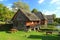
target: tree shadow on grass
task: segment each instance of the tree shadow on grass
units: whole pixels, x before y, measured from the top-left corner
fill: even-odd
[[[56,36],[48,35],[44,36],[36,35],[31,35],[27,38],[35,39],[39,39],[46,40],[60,40],[60,36]]]

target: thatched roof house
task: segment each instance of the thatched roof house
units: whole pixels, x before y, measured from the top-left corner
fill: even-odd
[[[31,13],[31,12],[26,11],[22,9],[19,9],[16,13],[12,19],[13,23],[13,28],[15,28],[19,30],[24,29],[34,28],[38,25],[40,25],[40,18],[36,16],[36,15]]]
[[[45,15],[44,15],[40,12],[35,13],[36,16],[40,18],[41,22],[41,25],[47,24],[47,17],[46,19]]]
[[[48,24],[53,24],[54,20],[53,19],[53,15],[46,15],[46,17],[48,20]]]

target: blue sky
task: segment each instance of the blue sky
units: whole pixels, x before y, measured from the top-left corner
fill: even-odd
[[[40,10],[43,14],[47,15],[56,14],[57,17],[60,17],[60,10],[59,12],[60,8],[60,0],[21,0],[21,1],[26,3],[30,6],[30,10],[34,9],[35,7],[39,12]],[[11,9],[11,7],[13,3],[19,1],[17,0],[0,0],[0,3],[2,3],[7,6],[7,7]]]

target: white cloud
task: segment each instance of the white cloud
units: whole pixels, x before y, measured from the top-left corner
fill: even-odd
[[[43,12],[42,13],[46,15],[49,15],[56,14],[56,17],[60,18],[60,13],[58,9],[53,11],[51,10],[52,11],[47,10],[43,10]]]
[[[60,0],[51,0],[51,2],[49,3],[54,4],[55,3],[56,4],[60,4]]]
[[[46,15],[49,15],[56,14],[58,10],[51,11],[45,10],[42,12]]]
[[[12,4],[7,4],[7,9],[8,7],[11,11],[12,10],[12,6],[11,8]]]
[[[7,6],[8,9],[9,7],[9,10],[12,10],[11,6]]]
[[[38,3],[40,4],[44,2],[44,0],[39,0]]]
[[[4,1],[2,0],[0,0],[0,1]]]
[[[0,2],[4,1],[8,1],[6,0],[0,0]]]

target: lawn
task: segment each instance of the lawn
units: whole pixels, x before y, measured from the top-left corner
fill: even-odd
[[[0,40],[60,40],[60,36],[56,35],[57,34],[47,35],[43,32],[39,32],[33,31],[29,32],[19,31],[15,33],[6,33],[5,31],[1,31],[0,34]]]

